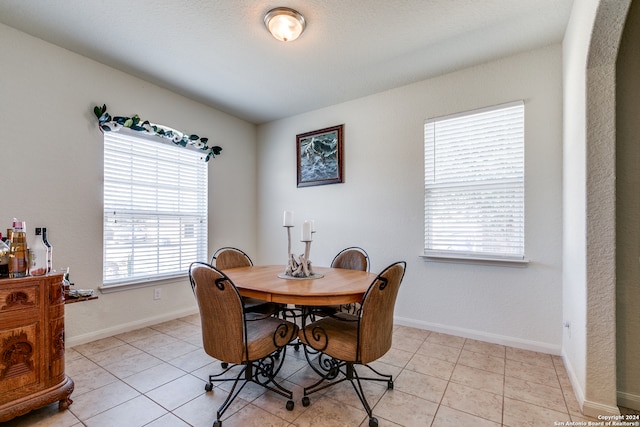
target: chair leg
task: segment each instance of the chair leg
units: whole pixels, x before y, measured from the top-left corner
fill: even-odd
[[[209,376],[209,383],[205,385],[205,390],[210,392],[213,388],[213,382],[218,382],[233,381],[233,384],[225,400],[215,413],[217,418],[214,423],[214,427],[222,427],[221,417],[242,390],[247,383],[252,382],[258,384],[267,389],[283,396],[287,398],[286,409],[290,411],[294,409],[293,393],[274,380],[283,365],[286,352],[280,349],[273,354],[254,362],[242,365],[242,368],[235,378],[219,378],[238,364],[227,367],[224,371],[219,374]]]
[[[243,375],[245,376],[250,375],[251,365],[245,365],[238,374],[235,379],[220,379],[216,381],[234,381],[233,385],[227,396],[227,397],[223,403],[218,409],[216,413],[217,419],[215,423],[214,421],[214,426],[217,427],[221,426],[221,418],[223,414],[247,383],[245,380],[236,391],[236,388],[240,379]]]
[[[372,410],[368,402],[364,393],[360,379],[356,371],[351,363],[348,363],[346,367],[347,369],[347,378],[350,382],[353,388],[365,409],[371,421],[372,417]]]
[[[360,377],[361,380],[387,382],[387,387],[388,389],[392,389],[394,388],[393,377],[392,375],[382,373],[378,371],[372,367],[368,365],[360,365],[367,368],[372,371],[377,375],[379,376],[378,378],[364,377]]]
[[[352,362],[340,362],[336,361],[335,367],[322,376],[319,381],[308,387],[304,387],[302,402],[303,406],[309,406],[310,402],[309,395],[340,383],[344,381],[349,381],[362,404],[369,417],[369,427],[378,427],[378,420],[373,415],[372,409],[366,398],[361,381],[386,381],[388,389],[393,389],[393,380],[392,375],[383,374],[368,365],[360,365],[366,367],[379,376],[378,378],[372,377],[361,377],[357,372]],[[325,383],[325,381],[336,377],[338,373],[342,373],[344,377],[336,381]]]
[[[249,365],[249,368],[245,380],[254,382],[269,390],[288,398],[287,407],[288,411],[293,409],[293,403],[292,399],[293,395],[292,391],[285,388],[275,380],[275,379],[283,364],[286,355],[286,351],[280,351],[283,349],[279,349],[275,353]],[[276,360],[280,361],[276,366]],[[268,385],[272,383],[274,387]]]
[[[319,391],[335,385],[347,380],[347,372],[342,369],[347,366],[347,362],[342,362],[335,359],[331,359],[333,366],[329,368],[323,373],[316,371],[321,377],[316,383],[304,388],[303,393],[302,403],[305,407],[309,405],[310,401],[308,396]],[[343,373],[343,377],[336,381],[326,382],[337,377],[339,373]]]
[[[233,364],[230,366],[225,362],[221,362],[221,366],[223,369],[223,371],[217,374],[209,375],[209,382],[205,386],[205,391],[211,391],[213,388],[213,382],[221,382],[238,381],[234,378],[223,378],[222,376],[230,370],[239,365]]]

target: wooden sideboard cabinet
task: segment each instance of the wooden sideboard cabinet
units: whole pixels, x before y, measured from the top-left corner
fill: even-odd
[[[73,381],[65,375],[64,310],[64,296],[61,273],[51,275],[10,279],[0,279],[0,423],[57,401],[61,410],[65,409],[72,403],[70,396],[74,387]]]

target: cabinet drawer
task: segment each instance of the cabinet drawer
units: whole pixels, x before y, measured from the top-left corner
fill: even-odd
[[[32,388],[37,386],[40,381],[40,370],[42,362],[40,351],[42,346],[37,340],[40,333],[39,324],[26,324],[16,328],[0,330],[0,353],[2,357],[0,365],[0,403],[13,400],[18,396],[27,395]]]
[[[22,286],[0,287],[0,314],[22,310],[39,309],[40,305],[40,286],[37,284],[32,284],[30,285]]]

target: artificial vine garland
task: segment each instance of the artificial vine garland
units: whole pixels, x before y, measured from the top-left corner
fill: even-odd
[[[170,140],[175,144],[183,147],[192,146],[207,153],[204,161],[208,161],[221,153],[222,148],[218,146],[207,146],[208,138],[195,135],[188,135],[164,126],[153,124],[146,120],[141,122],[140,116],[126,117],[119,116],[111,117],[107,112],[106,104],[101,107],[97,106],[94,107],[94,113],[98,120],[99,127],[102,132],[117,131],[123,127],[136,131]]]

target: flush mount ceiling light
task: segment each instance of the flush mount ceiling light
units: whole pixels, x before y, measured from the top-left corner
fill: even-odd
[[[306,23],[304,17],[298,12],[292,9],[284,7],[279,7],[271,10],[264,16],[264,22],[266,27],[273,37],[281,41],[292,41],[298,38],[304,30]]]

